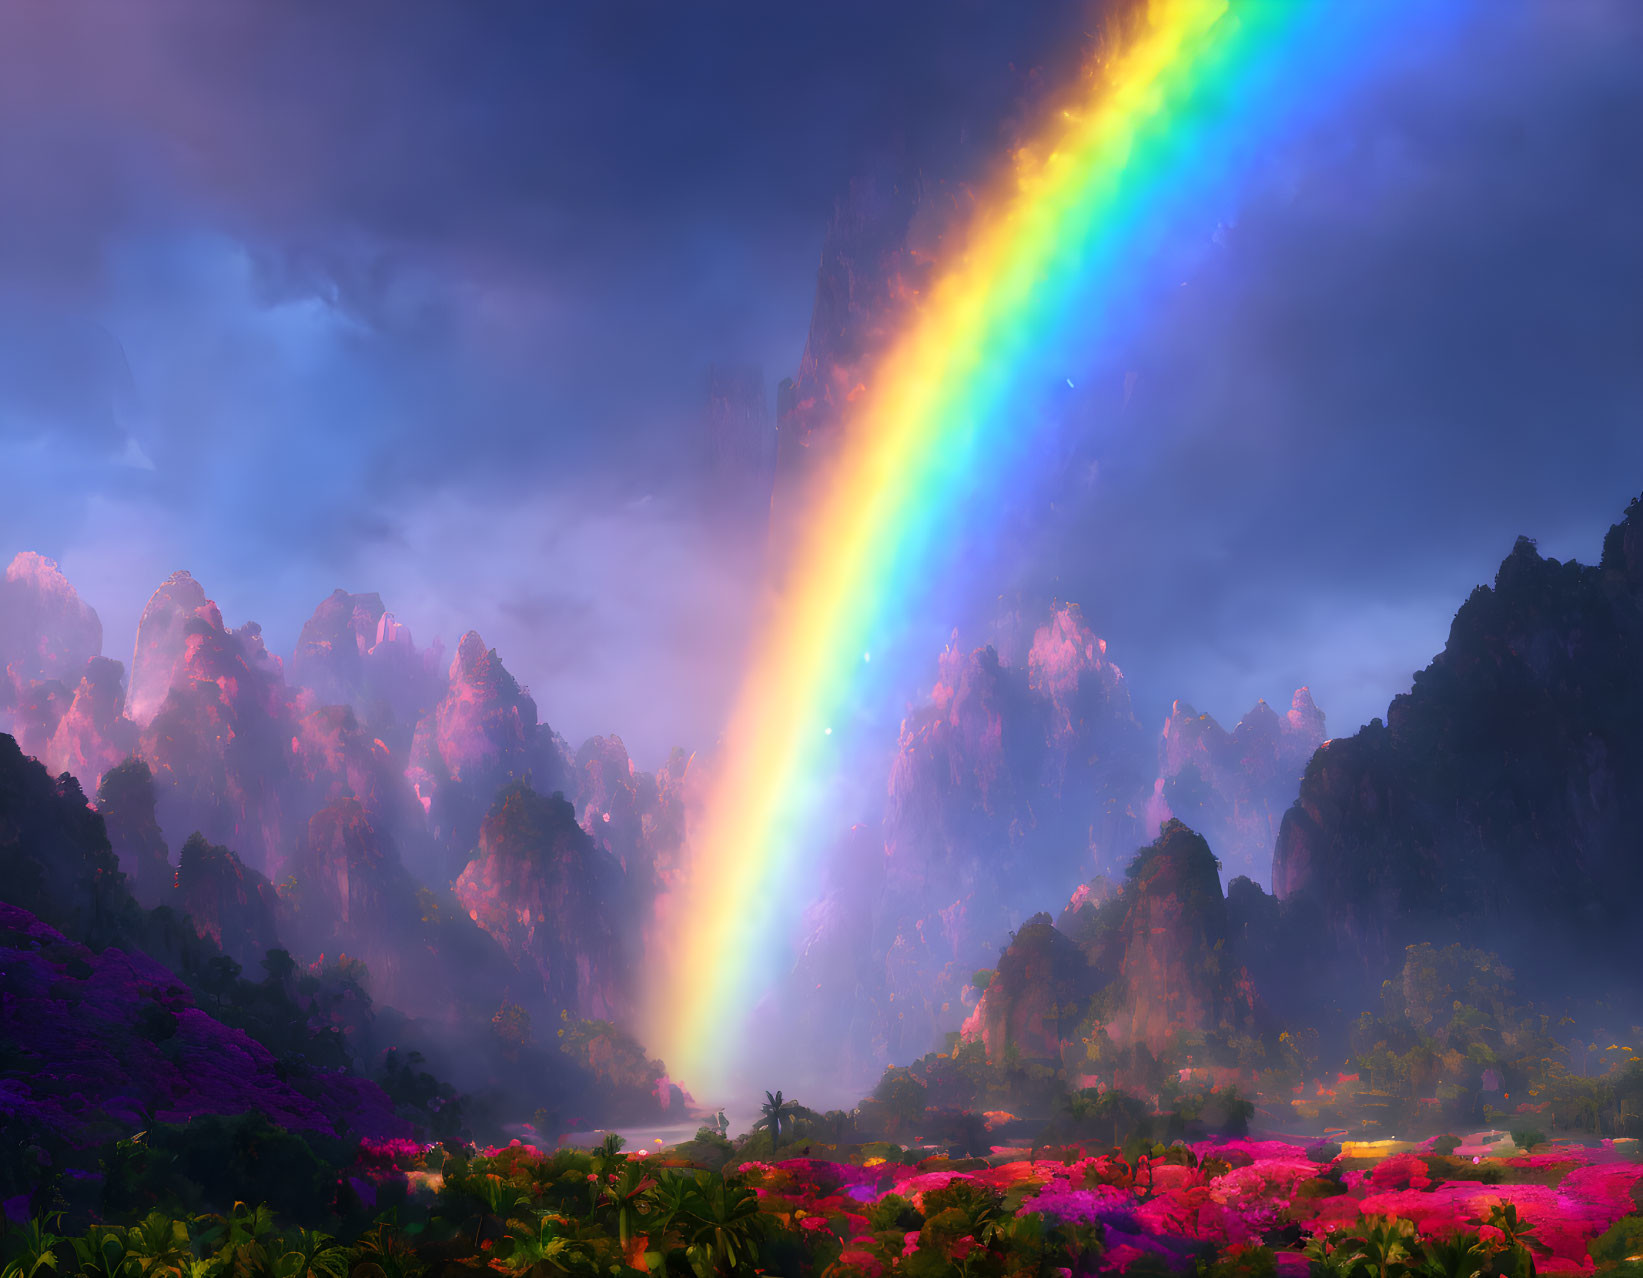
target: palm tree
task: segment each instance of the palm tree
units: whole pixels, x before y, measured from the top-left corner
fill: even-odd
[[[779,1147],[781,1128],[784,1121],[796,1116],[802,1107],[797,1102],[784,1100],[782,1091],[766,1092],[766,1102],[761,1108],[762,1118],[755,1125],[755,1130],[768,1127],[772,1137],[772,1153]]]

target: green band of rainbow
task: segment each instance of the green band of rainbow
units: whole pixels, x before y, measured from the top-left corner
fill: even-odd
[[[1057,116],[974,220],[963,249],[870,379],[867,401],[849,424],[841,454],[815,492],[787,579],[791,587],[756,648],[730,721],[707,809],[691,837],[693,859],[671,955],[653,975],[647,1038],[682,1082],[699,1089],[726,1081],[741,1049],[744,1023],[795,920],[770,910],[786,882],[828,835],[814,798],[836,765],[827,728],[861,688],[864,653],[922,583],[948,570],[940,552],[958,514],[1032,464],[1039,389],[1129,321],[1168,248],[1188,236],[1206,240],[1264,152],[1318,114],[1389,48],[1432,35],[1435,18],[1453,19],[1459,6],[1412,0],[1153,0],[1123,51],[1094,74],[1085,106]]]

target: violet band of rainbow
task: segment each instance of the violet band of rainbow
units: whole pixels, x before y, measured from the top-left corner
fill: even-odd
[[[817,804],[835,760],[828,728],[861,693],[865,655],[931,581],[955,569],[942,555],[959,517],[974,518],[1034,467],[1035,426],[1047,389],[1125,328],[1159,284],[1158,272],[1182,242],[1207,241],[1256,168],[1286,138],[1325,119],[1347,91],[1405,42],[1432,40],[1469,6],[1421,0],[1156,0],[1145,8],[1126,47],[1092,73],[1087,102],[1052,118],[991,197],[980,202],[961,249],[872,374],[834,462],[814,486],[785,578],[789,586],[756,643],[724,737],[706,810],[690,837],[692,855],[671,956],[650,974],[644,1033],[675,1079],[699,1091],[727,1083],[743,1047],[746,1015],[770,985],[770,963],[797,922],[786,892],[831,835]]]

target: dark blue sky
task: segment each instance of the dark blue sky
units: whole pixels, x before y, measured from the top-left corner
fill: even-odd
[[[669,745],[709,739],[731,679],[743,592],[736,560],[699,530],[678,486],[709,362],[762,363],[772,384],[798,363],[827,212],[850,176],[891,151],[942,174],[1004,150],[1039,94],[1079,62],[1100,19],[1091,3],[951,0],[704,3],[10,6],[0,9],[0,546],[54,555],[104,616],[109,654],[124,658],[145,596],[173,568],[193,570],[233,624],[256,618],[280,652],[330,589],[379,590],[421,641],[477,625],[568,737],[618,730],[649,764]],[[1074,480],[1022,515],[1021,553],[986,587],[1077,598],[1132,680],[1149,725],[1177,695],[1226,718],[1308,681],[1339,733],[1377,712],[1442,643],[1450,615],[1523,531],[1555,555],[1594,558],[1602,531],[1643,483],[1643,6],[1624,0],[1490,0],[1454,46],[1419,50],[1273,161],[1201,271],[1111,358],[1114,375],[1069,410]]]

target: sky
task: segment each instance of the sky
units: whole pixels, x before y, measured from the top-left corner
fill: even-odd
[[[758,364],[770,385],[795,370],[806,338],[823,229],[847,181],[889,152],[942,176],[999,160],[1102,30],[1100,5],[1079,0],[832,0],[827,4],[612,2],[227,6],[159,0],[142,6],[0,5],[0,557],[28,548],[55,557],[105,620],[105,652],[125,659],[146,595],[175,568],[193,571],[233,625],[255,619],[280,653],[330,590],[378,591],[422,643],[477,627],[568,739],[616,731],[645,766],[714,737],[733,690],[748,614],[750,555],[710,529],[691,484],[708,365]],[[1011,517],[1010,554],[990,565],[966,614],[928,620],[985,641],[983,600],[1018,594],[1029,617],[1053,596],[1077,601],[1129,679],[1142,721],[1156,727],[1176,696],[1224,719],[1308,683],[1339,734],[1376,715],[1441,646],[1454,610],[1524,532],[1554,556],[1588,559],[1643,479],[1643,7],[1626,0],[1491,0],[1452,44],[1407,55],[1270,161],[1185,281],[1097,361],[1107,372],[1069,395],[1053,464]]]

